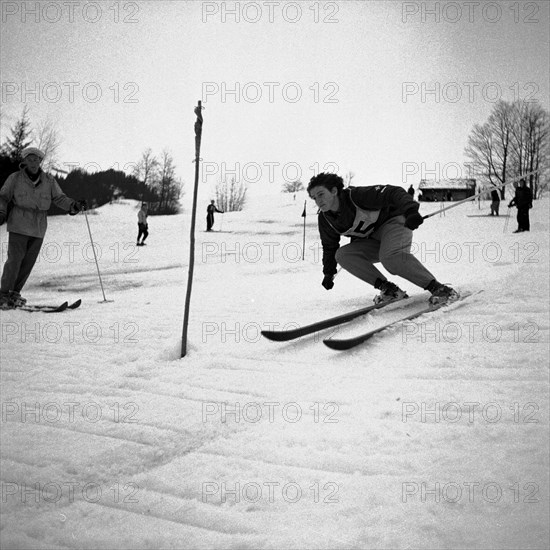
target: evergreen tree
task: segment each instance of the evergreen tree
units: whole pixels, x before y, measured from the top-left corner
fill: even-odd
[[[32,142],[29,138],[32,132],[28,115],[28,108],[26,105],[20,118],[16,123],[15,126],[11,129],[12,137],[7,139],[5,144],[3,146],[3,151],[12,161],[17,162],[21,159],[21,153],[25,148],[30,146]]]

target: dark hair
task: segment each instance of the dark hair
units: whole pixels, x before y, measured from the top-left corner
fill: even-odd
[[[344,183],[342,178],[336,174],[330,173],[320,173],[313,177],[312,177],[308,185],[307,189],[308,195],[312,189],[318,186],[322,186],[329,190],[336,188],[339,194],[344,187]]]

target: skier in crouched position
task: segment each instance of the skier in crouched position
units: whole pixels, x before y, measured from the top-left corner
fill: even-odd
[[[373,264],[380,262],[389,273],[397,275],[430,292],[430,303],[435,304],[459,299],[459,295],[455,290],[439,282],[410,251],[413,231],[424,222],[419,212],[419,204],[401,187],[389,185],[380,185],[369,187],[351,187],[344,189],[343,179],[335,174],[321,173],[311,179],[307,188],[308,194],[316,203],[319,208],[318,224],[323,250],[323,286],[329,291],[334,285],[333,280],[337,270],[337,263],[352,274],[380,290],[380,294],[374,298],[375,304],[408,297],[406,293],[382,274]],[[352,238],[350,243],[340,247],[341,235]]]

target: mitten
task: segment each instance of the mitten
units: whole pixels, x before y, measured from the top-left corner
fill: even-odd
[[[334,275],[325,275],[324,279],[323,277],[322,285],[325,289],[329,290],[333,288],[334,284],[333,279],[334,279]]]
[[[412,212],[407,215],[406,218],[404,226],[410,229],[414,230],[418,228],[423,222],[424,221],[422,216],[416,211],[417,212]]]

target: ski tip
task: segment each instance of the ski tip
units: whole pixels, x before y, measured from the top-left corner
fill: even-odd
[[[360,338],[354,339],[327,339],[323,340],[324,344],[331,349],[338,351],[343,351],[348,350],[368,340],[372,335],[365,335]]]
[[[340,351],[348,349],[348,346],[343,345],[343,343],[341,340],[331,339],[327,339],[322,342],[329,348],[335,350]]]
[[[274,341],[284,341],[288,339],[288,337],[283,333],[275,331],[261,331],[262,336],[263,336],[268,339]]]
[[[81,304],[82,303],[81,299],[76,300],[74,303],[67,307],[71,308],[69,309],[74,309],[78,308]]]

